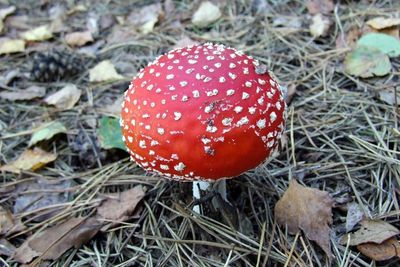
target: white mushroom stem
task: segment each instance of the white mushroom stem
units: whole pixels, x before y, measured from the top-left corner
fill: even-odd
[[[194,181],[193,184],[193,197],[195,201],[200,200],[202,196],[206,195],[210,190],[211,192],[211,187],[214,186],[214,188],[226,202],[227,200],[226,183],[226,179],[222,179],[218,181],[214,183],[213,183],[202,181]],[[193,206],[193,211],[199,214],[203,213],[201,211],[200,204],[198,205]]]

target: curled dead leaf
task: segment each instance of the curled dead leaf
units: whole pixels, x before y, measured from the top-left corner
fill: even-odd
[[[62,223],[35,234],[29,238],[18,248],[13,256],[14,260],[20,263],[29,263],[36,257],[40,256],[43,260],[54,260],[60,257],[64,252],[73,247],[78,248],[83,244],[87,242],[98,232],[102,225],[102,224],[93,218],[80,217],[76,218],[72,218]]]
[[[381,261],[388,260],[394,257],[399,257],[400,253],[400,244],[396,237],[392,237],[379,244],[368,242],[370,243],[365,243],[357,245],[357,249],[363,254],[369,258],[376,261]]]
[[[97,209],[97,217],[101,220],[112,221],[113,224],[122,222],[128,219],[136,209],[137,205],[142,199],[145,195],[144,188],[140,185],[138,185],[133,188],[129,190],[125,191],[121,193],[112,194],[108,195],[108,199],[103,202]]]
[[[364,220],[360,222],[362,228],[353,233],[344,235],[338,242],[343,245],[349,244],[351,246],[355,246],[364,243],[370,242],[379,244],[388,239],[400,233],[400,232],[397,228],[386,222],[381,220]]]
[[[35,149],[30,149],[26,150],[14,161],[0,167],[0,171],[7,171],[16,173],[20,173],[22,169],[23,170],[30,170],[34,171],[44,166],[48,163],[54,161],[57,157],[57,155],[52,153],[47,152],[37,147],[33,148]]]
[[[333,201],[327,192],[312,188],[305,187],[299,184],[296,180],[292,179],[287,190],[281,198],[276,204],[275,209],[275,217],[278,224],[287,227],[289,233],[294,234],[301,230],[302,230],[309,239],[314,241],[322,248],[329,258],[332,257],[330,241],[330,234],[331,230],[329,226],[332,222],[332,209]]]
[[[368,20],[366,24],[377,30],[381,30],[387,28],[389,28],[395,26],[399,26],[400,24],[400,18],[389,18],[381,17],[377,17],[370,20]]]

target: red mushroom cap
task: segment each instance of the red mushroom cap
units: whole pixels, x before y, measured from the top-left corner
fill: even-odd
[[[125,93],[121,116],[121,124],[123,131],[123,137],[132,160],[148,171],[153,171],[172,179],[187,180],[213,180],[234,177],[257,166],[270,156],[284,130],[286,105],[284,101],[280,87],[269,72],[261,71],[258,61],[232,48],[207,43],[173,50],[159,57],[138,73]]]

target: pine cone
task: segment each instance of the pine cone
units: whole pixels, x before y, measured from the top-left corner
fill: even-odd
[[[48,82],[61,80],[75,75],[79,73],[82,69],[83,65],[83,60],[75,55],[67,52],[61,51],[49,51],[45,52],[39,53],[34,56],[33,64],[31,72],[31,76],[33,80],[44,82]]]

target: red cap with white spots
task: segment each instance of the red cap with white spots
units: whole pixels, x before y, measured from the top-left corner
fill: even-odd
[[[234,177],[257,166],[270,156],[285,127],[285,113],[286,107],[280,87],[270,72],[260,70],[258,61],[233,48],[207,43],[173,50],[159,57],[138,73],[125,93],[121,116],[121,126],[123,130],[123,137],[132,160],[146,170],[156,172],[168,178],[180,180],[213,180]]]

